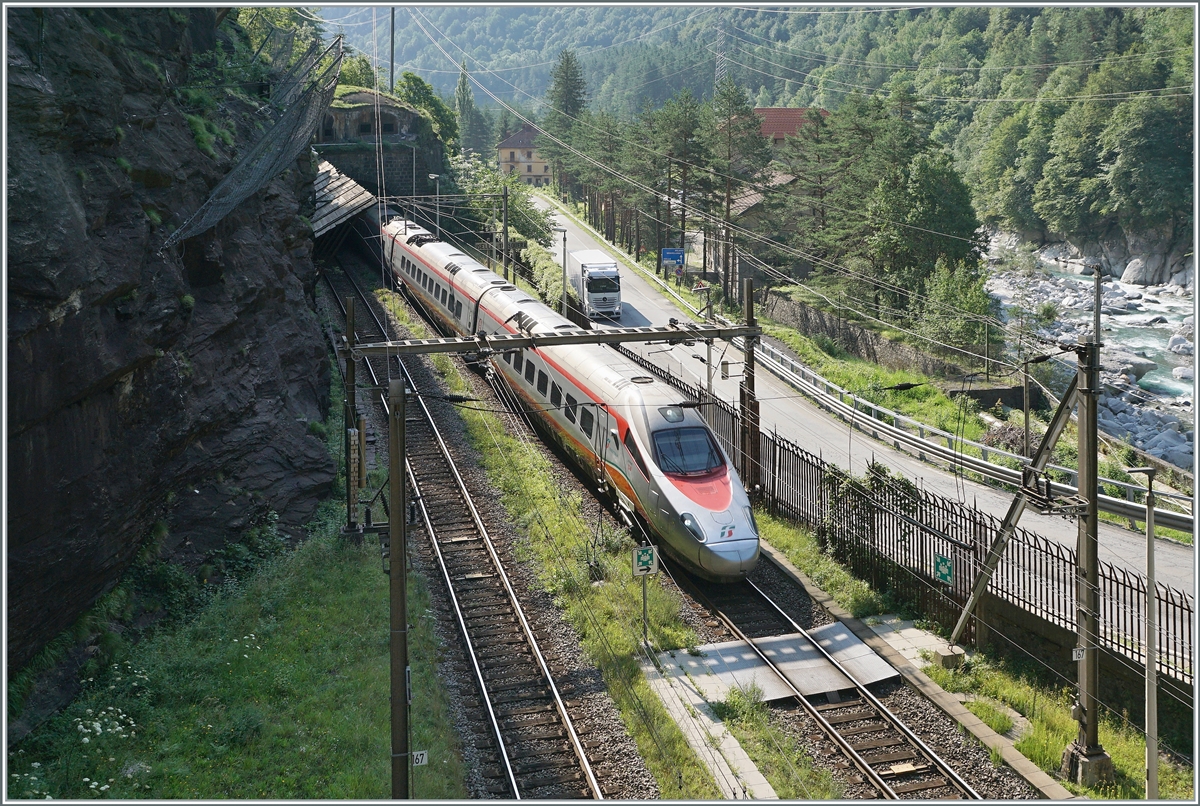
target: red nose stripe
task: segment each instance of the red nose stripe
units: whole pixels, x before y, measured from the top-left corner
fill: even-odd
[[[690,500],[707,509],[715,511],[724,511],[729,508],[732,498],[731,482],[727,468],[724,467],[710,475],[699,477],[688,477],[671,474],[667,474],[673,485]]]

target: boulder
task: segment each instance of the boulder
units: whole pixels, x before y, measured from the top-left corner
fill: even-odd
[[[1194,371],[1192,367],[1188,366],[1173,367],[1172,376],[1179,380],[1185,380],[1190,381],[1194,379]],[[1187,354],[1191,354],[1190,348]]]
[[[1119,280],[1123,283],[1145,286],[1156,284],[1150,269],[1142,258],[1135,258],[1127,264]]]
[[[1135,354],[1121,348],[1102,347],[1101,363],[1105,370],[1122,374],[1132,373],[1138,381],[1145,375],[1158,367],[1157,363],[1150,359]]]

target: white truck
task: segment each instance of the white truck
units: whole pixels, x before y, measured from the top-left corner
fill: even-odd
[[[582,250],[568,253],[567,268],[568,281],[582,305],[585,315],[589,317],[599,316],[617,318],[621,317],[621,295],[619,269],[615,260],[600,250]]]

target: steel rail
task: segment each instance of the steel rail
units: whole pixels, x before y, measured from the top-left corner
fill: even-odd
[[[525,615],[488,532],[451,454],[433,420],[424,399],[418,395],[417,401],[422,410],[474,524],[490,557],[531,650],[552,695],[553,701],[594,798],[603,800],[603,793],[588,760],[580,739],[533,631]],[[343,269],[343,273],[366,304],[382,333],[387,338],[388,330],[380,321],[353,277]],[[399,367],[411,389],[415,386],[399,355],[394,354]],[[420,504],[432,537],[434,533],[422,500]],[[450,586],[448,572],[438,550],[439,562]],[[411,465],[406,461],[406,467],[415,489],[416,479],[411,470]],[[405,517],[402,505],[392,517]],[[465,630],[465,623],[460,621],[465,639],[470,646],[470,640]],[[488,691],[480,672],[479,679],[483,691]],[[513,774],[506,755],[505,764],[511,778]],[[516,784],[512,781],[515,797],[520,797]],[[491,713],[490,696],[484,696],[488,703],[488,708]],[[378,386],[378,381],[372,369],[373,382]],[[387,411],[386,401],[381,399],[382,404]],[[453,585],[449,588],[454,599]],[[472,651],[472,662],[477,662]]]
[[[412,468],[411,462],[405,457],[405,470],[417,500],[427,531],[431,538],[430,542],[441,570],[474,674],[476,682],[483,694],[483,702],[497,746],[500,764],[508,780],[514,799],[521,799],[512,763],[499,721],[494,709],[488,687],[483,674],[449,570],[436,539],[436,531],[428,514],[418,480]],[[346,314],[345,305],[338,296],[327,273],[326,280],[342,313]],[[366,297],[342,265],[343,272],[362,300],[366,303]],[[363,361],[375,387],[380,387],[377,376],[369,361]],[[367,309],[384,336],[388,334],[373,309],[367,304]],[[395,517],[405,516],[405,506],[392,506],[391,511],[397,513]],[[401,362],[401,370],[404,371],[406,384],[415,391],[415,386]],[[391,413],[385,397],[381,393],[379,401],[387,415]],[[422,399],[418,397],[428,421],[432,426],[432,421]],[[465,490],[460,490],[461,494],[468,495]]]
[[[771,669],[805,711],[820,727],[823,732],[835,743],[846,758],[865,776],[867,780],[885,799],[900,800],[899,796],[875,770],[825,718],[758,647],[752,638],[747,635],[721,611],[713,608],[714,612],[735,636],[746,643],[766,666]],[[707,597],[693,586],[693,590],[707,601]],[[815,645],[813,641],[804,633],[805,637]]]
[[[916,745],[938,769],[942,773],[952,780],[953,785],[969,798],[983,799],[961,776],[920,739],[911,729],[870,692],[867,686],[859,684],[847,669],[829,652],[816,641],[811,639],[806,630],[802,628],[775,602],[751,580],[747,580],[750,586],[798,632],[810,641],[827,660],[833,666],[850,680],[854,682],[857,689],[886,720],[910,741]]]

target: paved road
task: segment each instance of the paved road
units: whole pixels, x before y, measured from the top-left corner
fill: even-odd
[[[861,475],[872,460],[882,463],[928,491],[949,499],[968,503],[1001,519],[1011,505],[1011,496],[993,488],[962,478],[876,440],[858,430],[851,432],[846,423],[829,416],[761,367],[756,374],[762,428],[771,430],[844,469]],[[631,326],[666,325],[670,318],[686,318],[659,287],[633,268],[625,258],[596,235],[564,215],[555,215],[556,224],[567,228],[567,250],[602,249],[626,266],[622,274],[623,315],[619,322],[598,321],[597,325]],[[1161,539],[1156,540],[1156,577],[1160,582],[1195,596],[1195,557],[1192,547]],[[1100,526],[1100,558],[1112,565],[1145,574],[1145,536],[1102,522]],[[698,343],[695,347],[633,344],[628,346],[697,384],[707,384],[705,365],[696,356],[705,357],[705,346]],[[1046,516],[1027,509],[1020,522],[1021,527],[1073,548],[1079,532],[1074,521],[1055,516]],[[717,370],[713,383],[714,395],[735,402],[742,354],[730,345],[723,357],[731,362],[731,380],[721,381]],[[561,261],[561,236],[557,236],[552,253]],[[719,368],[722,344],[713,347],[715,366]],[[550,202],[536,196],[536,203],[543,209],[553,209]]]

